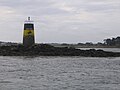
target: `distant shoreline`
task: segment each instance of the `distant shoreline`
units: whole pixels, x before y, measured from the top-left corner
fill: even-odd
[[[68,47],[81,48],[120,48],[120,47],[116,46],[86,46],[74,45],[59,45],[61,44],[57,45],[55,45],[49,44],[55,47]]]

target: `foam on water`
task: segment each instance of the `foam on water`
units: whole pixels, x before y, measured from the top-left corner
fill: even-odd
[[[0,89],[3,90],[120,90],[120,58],[94,58],[86,57],[88,58],[82,57],[0,57]]]

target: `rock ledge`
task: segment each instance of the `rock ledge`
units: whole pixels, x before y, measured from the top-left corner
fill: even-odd
[[[50,45],[46,44],[39,44],[32,46],[28,48],[25,47],[21,45],[17,45],[16,47],[16,45],[10,46],[0,46],[0,56],[77,56],[92,57],[120,57],[120,53],[114,52],[108,52],[101,50],[89,49],[91,50],[83,50],[77,49],[70,47],[72,48],[65,47],[59,48],[61,47],[54,47]]]

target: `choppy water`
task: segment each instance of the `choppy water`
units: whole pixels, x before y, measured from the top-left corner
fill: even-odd
[[[95,58],[75,57],[0,57],[0,90],[120,90],[120,58]]]

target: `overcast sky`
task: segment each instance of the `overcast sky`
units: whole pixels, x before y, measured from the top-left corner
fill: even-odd
[[[36,42],[39,43],[43,43],[47,42],[52,43],[69,43],[90,42],[101,42],[106,38],[110,38],[120,36],[120,0],[0,0],[0,41],[18,42],[22,42],[23,32],[23,26],[24,22],[27,18],[29,16],[34,20],[35,26],[35,32]]]

